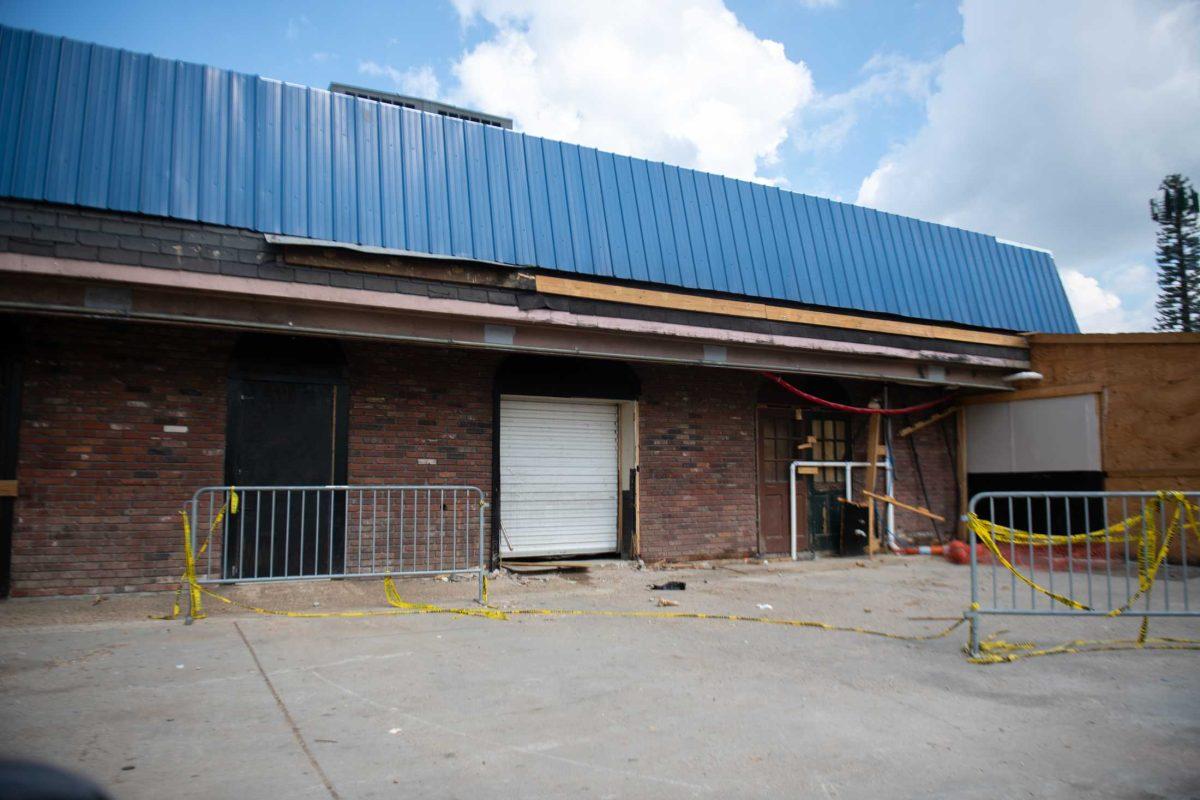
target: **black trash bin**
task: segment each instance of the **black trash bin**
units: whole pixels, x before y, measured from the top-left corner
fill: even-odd
[[[838,551],[839,556],[856,556],[864,554],[868,547],[869,514],[867,506],[843,500],[841,519],[841,530]]]

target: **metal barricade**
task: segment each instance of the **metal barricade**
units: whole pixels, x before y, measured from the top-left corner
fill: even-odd
[[[190,504],[193,556],[198,584],[239,583],[328,578],[477,574],[479,600],[484,596],[485,554],[484,494],[478,487],[458,485],[345,485],[337,486],[216,486],[197,489]]]
[[[1156,492],[987,492],[975,495],[969,502],[968,524],[970,553],[971,607],[967,614],[971,623],[969,647],[972,655],[980,655],[978,618],[989,615],[1114,617],[1127,614],[1138,618],[1200,616],[1200,599],[1194,604],[1190,598],[1200,589],[1200,570],[1187,562],[1200,554],[1200,492]]]

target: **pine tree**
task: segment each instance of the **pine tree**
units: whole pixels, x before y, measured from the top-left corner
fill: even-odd
[[[1159,187],[1162,193],[1161,200],[1150,200],[1151,217],[1159,226],[1157,237],[1157,253],[1159,294],[1156,304],[1157,312],[1156,329],[1160,331],[1200,332],[1200,229],[1197,224],[1200,213],[1200,201],[1189,179],[1177,174],[1172,174],[1163,179]]]

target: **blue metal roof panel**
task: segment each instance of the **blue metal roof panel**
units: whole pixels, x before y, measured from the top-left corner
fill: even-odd
[[[1047,252],[997,241],[994,237],[759,185],[244,74],[128,52],[0,26],[0,195],[181,218],[292,235],[808,304],[1001,329],[1072,332],[1078,329],[1052,258]]]
[[[38,200],[43,199],[52,113],[57,84],[60,39],[35,36],[30,44],[20,115],[17,120],[18,136],[15,155],[16,159],[12,189],[15,195]]]

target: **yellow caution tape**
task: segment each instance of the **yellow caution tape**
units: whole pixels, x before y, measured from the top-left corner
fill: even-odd
[[[1133,650],[1200,650],[1200,640],[1168,637],[1148,637],[1140,636],[1136,639],[1077,640],[1058,645],[1039,648],[1031,642],[1008,642],[1001,640],[991,640],[980,643],[980,655],[967,658],[970,663],[981,664],[1009,663],[1029,658],[1051,655]]]
[[[192,541],[192,532],[187,510],[183,509],[178,512],[181,518],[183,532],[185,569],[175,593],[171,613],[164,615],[151,615],[151,619],[166,620],[176,620],[181,612],[181,596],[184,586],[188,587],[191,611],[189,616],[193,619],[201,619],[205,618],[201,602],[201,592],[205,591],[198,582],[196,576],[196,559],[207,550],[214,534],[222,522],[227,510],[231,516],[238,513],[239,505],[239,496],[235,488],[231,486],[228,499],[221,507],[211,523],[206,540],[193,556]]]
[[[999,548],[998,542],[1043,546],[1092,541],[1129,541],[1137,544],[1138,587],[1121,606],[1106,613],[1108,617],[1125,615],[1138,600],[1152,589],[1175,536],[1187,528],[1200,540],[1200,527],[1197,523],[1198,507],[1188,501],[1183,493],[1176,491],[1160,491],[1147,505],[1144,512],[1095,532],[1070,536],[1048,536],[996,525],[973,514],[968,515],[968,524],[977,537],[1006,569],[1025,584],[1053,600],[1076,610],[1093,611],[1091,607],[1041,586],[1012,565]],[[980,643],[980,655],[968,658],[971,663],[999,663],[1046,655],[1136,649],[1200,650],[1200,639],[1149,637],[1149,617],[1143,615],[1137,639],[1080,640],[1038,649],[1033,643],[990,640]],[[1158,513],[1168,502],[1175,505],[1165,534],[1159,540]],[[1142,522],[1142,534],[1130,533],[1130,527]],[[976,602],[971,609],[979,610]]]
[[[1160,491],[1148,502],[1143,511],[1106,527],[1091,532],[1071,535],[1055,535],[1037,534],[1027,531],[997,524],[983,519],[974,514],[968,514],[968,522],[985,527],[989,537],[996,542],[1041,547],[1071,544],[1139,542],[1143,538],[1131,530],[1147,516],[1147,524],[1153,524],[1155,515],[1167,503],[1173,503],[1194,513],[1200,510],[1195,504],[1190,503],[1181,491]],[[1200,529],[1194,517],[1189,516],[1189,522],[1183,527],[1191,530],[1200,539]]]

